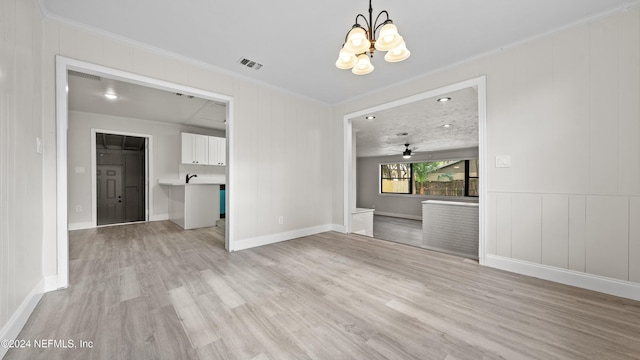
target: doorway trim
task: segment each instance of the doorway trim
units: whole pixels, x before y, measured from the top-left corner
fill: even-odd
[[[355,156],[352,137],[353,129],[351,119],[423,100],[466,88],[473,87],[477,89],[478,102],[479,172],[480,170],[479,183],[479,263],[485,266],[487,230],[487,199],[488,195],[487,180],[487,164],[486,113],[486,75],[478,77],[421,93],[343,115],[344,175],[343,221],[346,233],[351,233],[351,210],[357,206],[354,202],[356,190],[354,163]]]
[[[92,195],[91,202],[92,210],[92,223],[93,227],[97,227],[97,163],[96,155],[97,151],[96,136],[99,133],[146,138],[145,155],[145,177],[144,181],[145,193],[145,197],[144,201],[145,205],[145,220],[146,222],[150,221],[150,211],[153,207],[153,198],[152,189],[150,186],[150,181],[153,177],[153,135],[136,133],[124,131],[108,130],[92,128],[91,131],[91,167]]]
[[[178,92],[220,102],[226,103],[227,113],[226,135],[227,143],[227,155],[226,178],[227,188],[235,189],[235,174],[233,166],[234,156],[234,98],[230,96],[132,73],[65,57],[60,55],[56,55],[55,79],[56,83],[55,91],[56,111],[56,244],[57,258],[56,288],[66,288],[69,284],[69,268],[68,189],[68,151],[67,147],[68,133],[68,71],[73,70],[87,73],[167,91]],[[232,215],[226,219],[225,234],[225,249],[231,252],[234,248],[235,242],[234,219]],[[226,209],[225,214],[231,214],[233,206],[237,203],[235,194],[232,190],[227,193]]]

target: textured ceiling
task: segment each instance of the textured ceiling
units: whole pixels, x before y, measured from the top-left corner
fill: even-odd
[[[595,16],[638,3],[622,0],[463,0],[441,1],[407,0],[403,1],[373,0],[374,17],[380,10],[387,10],[412,52],[410,59],[400,63],[386,63],[379,52],[373,58],[374,72],[364,76],[353,75],[350,71],[337,69],[334,64],[345,36],[358,14],[368,12],[367,0],[339,0],[309,1],[292,0],[262,1],[255,0],[239,1],[201,0],[187,1],[165,0],[38,0],[45,16],[96,30],[102,33],[176,54],[230,72],[330,104],[336,104],[362,95],[504,47]],[[254,70],[237,64],[242,56],[265,65],[259,70]]]
[[[356,134],[356,153],[358,157],[397,155],[401,154],[405,148],[404,143],[410,143],[409,147],[415,153],[452,149],[473,148],[478,146],[478,113],[477,92],[475,88],[467,88],[461,90],[374,113],[375,119],[367,120],[364,116],[352,119],[353,130]],[[436,101],[443,97],[450,97],[451,101],[445,102]]]

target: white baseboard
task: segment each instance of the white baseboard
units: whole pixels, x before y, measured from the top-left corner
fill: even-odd
[[[347,230],[345,226],[344,225],[336,224],[331,224],[331,231],[339,232],[345,234],[347,233]]]
[[[162,221],[169,220],[169,216],[167,212],[166,214],[155,214],[151,216],[150,217],[150,221]]]
[[[570,270],[503,257],[494,255],[486,255],[484,265],[495,268],[542,279],[587,289],[625,298],[640,301],[640,284]]]
[[[69,231],[95,228],[96,226],[92,223],[94,222],[83,222],[79,223],[71,223],[67,226]],[[169,220],[169,218],[168,214],[158,214],[160,215],[156,215],[152,216],[150,221],[162,221]],[[122,225],[131,224],[129,223],[123,223],[119,224],[113,224],[116,225]]]
[[[16,339],[40,300],[45,290],[45,279],[41,279],[23,301],[15,312],[4,326],[0,332],[0,340],[11,340]],[[8,347],[0,347],[0,359],[3,358],[8,350]]]
[[[68,228],[69,231],[87,229],[93,228],[96,226],[92,223],[94,222],[81,222],[79,223],[69,223]]]
[[[248,239],[240,240],[233,243],[231,251],[237,251],[284,241],[325,232],[332,231],[333,227],[332,225],[320,225],[322,226],[317,226],[285,232]]]
[[[404,214],[388,212],[384,212],[376,210],[375,209],[374,214],[374,215],[378,215],[391,217],[402,218],[408,219],[421,221],[422,217],[420,216]]]
[[[51,275],[53,276],[48,276],[44,278],[44,293],[58,290],[60,287],[58,283],[58,279],[57,275]]]

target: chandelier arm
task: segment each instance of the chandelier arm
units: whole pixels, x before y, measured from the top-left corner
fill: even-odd
[[[382,26],[390,22],[392,22],[387,11],[386,10],[382,10],[377,16],[375,21],[373,25],[373,30],[372,30],[374,33]],[[380,24],[378,24],[378,21],[381,15],[385,14],[387,19]]]
[[[345,36],[345,39],[342,46],[344,46],[346,44],[348,37],[348,36],[350,32],[351,31],[348,31]]]
[[[366,29],[365,30],[367,31],[371,30],[371,25],[370,23],[363,14],[358,14],[356,17],[356,18],[354,26],[359,25],[357,26],[363,27],[358,23],[358,19],[361,18],[363,19],[366,25]]]
[[[367,24],[367,28],[369,28],[368,22],[366,20],[366,19],[362,14],[358,14],[356,17],[355,23],[354,24],[350,30],[348,31],[347,32],[345,36],[345,40],[343,43],[343,47],[346,42],[347,42],[348,36],[351,30],[356,27],[361,27],[362,29],[362,26],[357,22],[359,17],[363,17],[364,20]],[[366,28],[365,31],[367,31]]]

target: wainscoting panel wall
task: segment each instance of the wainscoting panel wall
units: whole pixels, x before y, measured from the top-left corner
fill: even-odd
[[[629,198],[612,196],[588,196],[586,205],[586,272],[592,274],[623,280],[628,280],[629,270],[629,259],[628,255],[629,243]]]
[[[569,251],[568,255],[569,265],[569,269],[574,271],[585,272],[586,234],[586,196],[582,195],[569,195],[569,215],[568,219],[569,227]]]
[[[496,217],[493,225],[497,231],[498,255],[528,262],[581,272],[619,280],[640,283],[640,221],[640,197],[625,196],[575,195],[570,196],[553,194],[490,193],[490,198],[496,198]],[[508,248],[512,248],[512,256],[508,256]]]
[[[541,264],[567,269],[568,268],[569,236],[569,197],[565,195],[546,194],[542,196],[542,233]]]
[[[497,226],[496,224],[497,232],[497,255],[508,257],[511,257],[512,249],[512,233],[511,235],[512,227],[512,203],[511,194],[497,194],[497,207],[496,216]]]
[[[630,197],[630,215],[629,217],[630,221],[629,248],[629,279],[631,282],[640,283],[640,259],[640,235],[640,197]]]
[[[541,237],[542,209],[541,211],[542,198],[540,194],[512,194],[512,257],[516,259],[537,263],[541,263]]]

